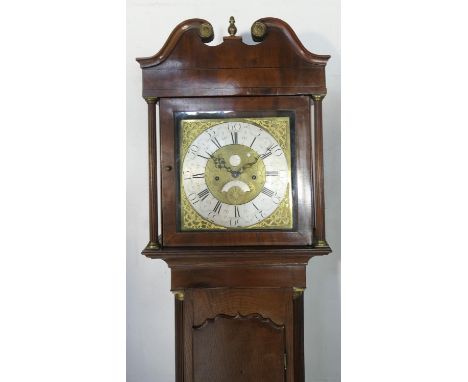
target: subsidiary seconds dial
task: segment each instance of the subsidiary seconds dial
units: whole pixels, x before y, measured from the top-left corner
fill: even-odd
[[[192,141],[182,163],[182,183],[183,191],[194,210],[203,218],[217,225],[228,228],[246,228],[256,224],[269,217],[277,208],[288,193],[291,176],[287,158],[282,148],[272,135],[259,126],[247,122],[235,121],[227,121],[215,125],[204,131]]]

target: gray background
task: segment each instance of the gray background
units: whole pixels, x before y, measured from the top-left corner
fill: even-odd
[[[231,15],[235,16],[239,35],[243,35],[245,43],[252,43],[249,34],[251,24],[258,18],[270,16],[280,18],[290,24],[306,48],[316,54],[328,54],[332,56],[327,67],[327,80],[328,94],[324,101],[324,145],[327,239],[333,250],[333,255],[310,260],[307,273],[308,288],[305,294],[305,361],[307,382],[340,382],[340,91],[340,0],[259,1],[234,0],[229,2],[200,0],[196,1],[180,0],[175,1],[127,0],[127,7],[127,359],[127,382],[174,382],[174,328],[173,297],[170,291],[170,272],[164,261],[148,259],[139,254],[148,241],[147,121],[146,116],[147,110],[146,103],[141,97],[141,71],[134,57],[152,56],[160,49],[175,26],[183,20],[198,17],[210,20],[215,32],[215,39],[209,45],[218,45],[227,33],[228,20]]]

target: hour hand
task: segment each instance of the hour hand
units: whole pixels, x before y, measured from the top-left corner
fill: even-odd
[[[251,167],[258,161],[258,157],[255,157],[255,160],[253,162],[247,163],[246,164],[242,166],[241,171],[241,172],[246,169]]]
[[[231,168],[227,166],[226,167],[226,163],[224,159],[225,158],[219,157],[215,157],[212,155],[210,155],[214,162],[216,167],[220,168],[224,168],[225,169],[229,172],[232,172]]]

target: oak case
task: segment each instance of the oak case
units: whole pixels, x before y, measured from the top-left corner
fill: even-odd
[[[256,21],[252,26],[252,36],[258,45],[246,45],[238,35],[231,17],[228,35],[218,47],[205,45],[214,38],[211,23],[201,19],[186,20],[176,27],[161,50],[152,57],[137,59],[143,71],[143,96],[148,104],[150,240],[143,252],[146,257],[165,260],[171,270],[171,289],[175,296],[176,382],[304,382],[303,332],[303,293],[306,287],[306,267],[310,258],[331,253],[325,237],[325,212],[323,180],[322,103],[326,93],[325,68],[329,56],[314,54],[306,50],[288,24],[279,19],[265,18]],[[291,230],[268,230],[182,231],[178,222],[177,112],[216,112],[229,112],[231,116],[264,115],[286,112],[294,116],[294,132],[291,139],[294,144],[294,223]],[[157,164],[156,103],[160,106],[160,168]],[[159,211],[161,212],[162,234],[158,230]],[[157,210],[160,195],[162,211]],[[159,175],[161,179],[161,190],[157,187]]]

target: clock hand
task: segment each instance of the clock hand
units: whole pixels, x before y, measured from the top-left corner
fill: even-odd
[[[229,172],[232,173],[232,171],[231,167],[226,166],[226,162],[225,162],[224,158],[220,157],[217,158],[211,155],[210,155],[214,162],[216,166],[216,167],[220,168],[224,168],[225,169]]]
[[[246,164],[242,166],[242,169],[241,167],[240,172],[242,172],[246,169],[251,167],[257,162],[259,158],[257,156],[254,161]]]
[[[256,164],[259,158],[255,157],[254,161],[246,164],[242,166],[239,170],[234,170],[230,167],[226,165],[226,161],[221,156],[217,157],[212,156],[211,154],[210,156],[213,160],[216,166],[217,167],[226,169],[233,177],[237,177],[246,169],[251,167],[255,164]]]

